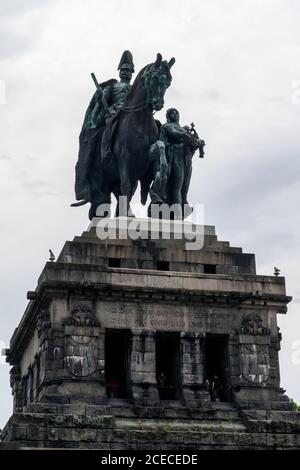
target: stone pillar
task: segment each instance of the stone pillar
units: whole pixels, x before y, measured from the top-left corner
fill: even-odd
[[[273,367],[271,373],[272,371],[272,376],[273,382],[275,387],[280,388],[280,378],[279,357],[279,352],[281,348],[280,344],[281,342],[281,332],[280,334],[279,329],[277,326],[277,335],[275,336],[271,336],[270,358],[271,364]]]
[[[135,404],[144,405],[153,405],[159,403],[159,398],[157,386],[156,375],[155,341],[155,333],[152,331],[133,329],[132,334],[131,363],[130,365],[132,397]]]
[[[39,378],[39,358],[37,353],[35,356],[35,358],[32,366],[33,374],[33,384],[32,386],[33,390],[32,394],[33,398],[33,401],[37,401],[38,394]]]
[[[232,401],[232,399],[236,390],[239,390],[240,386],[241,369],[240,358],[240,347],[237,335],[233,331],[229,337],[228,349],[229,371],[229,381],[228,386],[230,387],[228,391],[228,395]]]
[[[23,406],[23,389],[21,379],[21,373],[20,366],[18,365],[14,365],[16,366],[13,366],[10,372],[10,384],[12,389],[13,401],[13,408],[14,412],[19,411]]]
[[[103,328],[99,328],[98,339],[98,349],[97,353],[98,363],[99,385],[99,393],[98,398],[94,399],[96,404],[106,403],[107,401],[107,396],[105,376],[105,329]]]
[[[32,366],[29,366],[28,370],[27,381],[27,404],[28,404],[32,403],[33,399],[33,371]]]
[[[208,392],[206,391],[204,383],[204,336],[197,333],[190,333],[181,332],[181,376],[182,394],[184,402],[189,406],[197,406],[210,401]]]

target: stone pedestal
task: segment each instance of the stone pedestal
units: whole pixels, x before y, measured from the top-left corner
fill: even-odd
[[[99,239],[98,221],[94,220],[88,230],[64,246],[56,262],[48,262],[41,273],[36,290],[28,293],[30,301],[12,338],[6,358],[12,366],[11,383],[14,400],[13,414],[2,434],[3,442],[21,447],[44,448],[63,447],[117,449],[148,449],[299,448],[299,413],[294,412],[291,402],[280,387],[278,354],[281,336],[277,326],[277,315],[286,313],[289,298],[286,294],[284,278],[256,274],[255,256],[218,239],[212,226],[196,227],[188,223],[172,222],[169,240],[166,222],[158,222],[152,232],[144,221],[134,220],[135,226],[141,222],[142,239],[133,235],[134,230],[117,220],[116,228],[124,234],[121,238]],[[197,245],[193,244],[192,236],[198,234]]]
[[[159,399],[157,387],[155,361],[155,337],[154,332],[150,331],[140,330],[133,329],[132,345],[131,366],[131,380],[132,396],[133,402],[139,405],[158,405]]]
[[[182,392],[185,404],[192,407],[209,405],[210,399],[205,383],[204,356],[204,334],[188,333],[183,332],[181,335],[181,345],[182,357],[181,370]]]

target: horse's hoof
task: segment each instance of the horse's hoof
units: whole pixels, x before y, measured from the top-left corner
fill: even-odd
[[[185,204],[183,208],[183,219],[187,218],[187,217],[193,213],[193,207],[188,204]]]
[[[128,210],[127,217],[130,217],[135,218],[135,216],[131,209],[131,207],[129,207]]]
[[[89,215],[89,220],[92,220],[95,216],[96,218],[96,209],[94,205],[90,205],[92,206],[90,207],[88,217]]]

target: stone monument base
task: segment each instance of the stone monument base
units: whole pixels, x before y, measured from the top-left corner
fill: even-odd
[[[15,411],[2,432],[2,447],[150,450],[256,449],[300,449],[300,417],[280,386],[278,353],[281,337],[277,324],[277,315],[286,313],[290,298],[286,295],[284,277],[257,275],[254,254],[244,254],[241,249],[218,239],[212,226],[196,227],[190,224],[173,222],[169,240],[166,222],[160,221],[151,235],[144,221],[135,220],[133,224],[142,224],[143,238],[99,238],[99,222],[94,220],[87,232],[66,243],[56,262],[48,262],[40,276],[36,290],[28,292],[29,304],[12,338],[7,358],[11,366],[11,382]],[[117,220],[117,229],[126,233],[121,220]],[[196,230],[199,236],[195,246],[191,237]],[[184,236],[179,238],[183,227]]]
[[[218,403],[202,408],[190,408],[170,403],[163,406],[133,406],[120,400],[106,406],[81,404],[74,405],[34,404],[29,406],[26,413],[15,413],[9,421],[4,431],[4,439],[16,448],[55,448],[131,450],[238,450],[300,449],[300,420],[299,413],[288,411],[256,410],[238,410],[229,403]]]

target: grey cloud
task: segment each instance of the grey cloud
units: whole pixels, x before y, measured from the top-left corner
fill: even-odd
[[[0,155],[0,160],[4,161],[8,161],[10,162],[14,161],[14,158],[9,155],[3,154]]]
[[[42,0],[25,0],[27,1],[21,0],[2,0],[0,4],[0,16],[2,20],[8,20],[11,18],[15,18],[23,15],[35,9],[40,8],[44,6],[49,2],[46,0],[40,1]]]
[[[37,11],[40,12],[45,9],[48,3],[47,1],[31,0],[21,1],[23,0],[13,0],[11,1],[2,1],[0,4],[0,15],[1,19],[0,36],[0,59],[10,59],[22,54],[32,48],[37,44],[43,25],[43,20],[40,14],[38,18],[35,18],[31,25],[30,19],[33,19],[31,15]],[[25,25],[22,31],[22,21],[29,21]]]
[[[17,55],[21,54],[32,47],[36,41],[36,38],[29,31],[27,35],[16,32],[5,31],[3,29],[0,33],[0,59],[12,58]]]
[[[279,102],[277,103],[282,102],[287,100],[287,96],[278,96],[280,95],[276,96],[274,95],[272,96],[266,96],[265,99],[266,102],[275,102],[273,103]]]
[[[31,180],[23,181],[25,180],[20,180],[20,185],[22,189],[32,194],[33,196],[38,197],[54,196],[55,197],[59,196],[63,194],[63,191],[56,187],[55,182],[51,183],[48,182],[50,181],[34,179],[29,179]]]
[[[203,91],[201,94],[202,97],[205,98],[210,101],[215,101],[215,102],[219,101],[221,96],[219,91],[215,89],[210,89]]]
[[[223,195],[229,195],[243,194],[243,198],[239,201],[244,204],[248,201],[259,200],[263,197],[265,197],[270,193],[276,193],[279,189],[291,185],[296,182],[300,182],[300,161],[293,155],[285,159],[283,165],[283,154],[277,156],[274,149],[274,156],[268,156],[262,155],[260,159],[255,159],[254,163],[250,160],[244,161],[233,173],[234,179]]]

